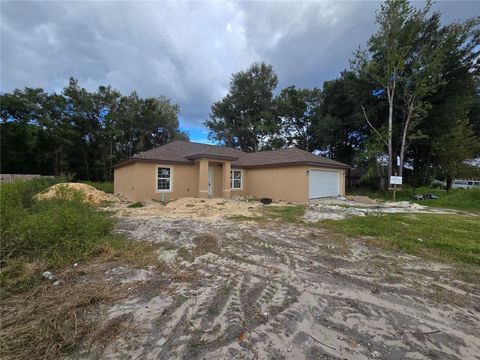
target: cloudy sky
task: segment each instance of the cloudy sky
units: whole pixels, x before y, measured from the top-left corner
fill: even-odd
[[[167,96],[180,105],[182,127],[190,132],[192,140],[205,141],[207,136],[202,124],[207,117],[212,103],[220,99],[227,93],[231,74],[246,68],[254,61],[264,61],[273,65],[280,79],[280,88],[290,85],[301,87],[321,86],[324,81],[334,78],[347,66],[353,49],[364,43],[375,30],[374,17],[379,1],[328,1],[306,2],[275,1],[261,2],[228,2],[80,1],[1,1],[1,56],[0,91],[6,92],[27,86],[41,87],[49,91],[61,91],[70,76],[78,78],[82,86],[92,91],[100,85],[109,84],[126,94],[135,89],[143,97]],[[438,1],[433,8],[442,12],[444,23],[480,14],[480,4],[474,1]]]

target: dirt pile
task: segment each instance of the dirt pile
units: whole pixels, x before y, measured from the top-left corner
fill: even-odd
[[[60,183],[50,187],[46,191],[35,196],[35,200],[45,200],[55,198],[65,198],[70,199],[77,195],[75,194],[80,194],[85,202],[94,205],[98,205],[107,202],[119,201],[117,197],[111,194],[108,194],[93,187],[89,185],[81,183]]]
[[[163,204],[157,201],[149,200],[143,202],[144,206],[137,208],[124,208],[120,210],[121,214],[127,215],[151,217],[174,218],[192,218],[215,219],[232,216],[246,216],[251,217],[257,215],[261,210],[263,206],[260,202],[249,202],[237,200],[216,198],[207,198],[205,199],[186,197]]]

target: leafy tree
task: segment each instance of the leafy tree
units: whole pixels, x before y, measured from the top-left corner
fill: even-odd
[[[377,17],[378,31],[369,39],[367,51],[356,51],[353,63],[355,70],[368,81],[379,87],[373,95],[388,102],[388,114],[385,122],[376,127],[370,122],[367,112],[363,109],[366,121],[385,145],[387,150],[388,166],[388,178],[393,174],[393,158],[397,153],[400,159],[399,176],[403,173],[406,152],[412,143],[425,136],[420,130],[419,125],[432,108],[428,98],[433,94],[445,83],[446,61],[457,50],[462,48],[466,57],[471,57],[475,42],[477,20],[470,20],[463,24],[454,24],[444,27],[440,25],[440,13],[430,14],[431,2],[427,3],[422,9],[416,9],[406,0],[394,0],[383,3]]]
[[[135,92],[128,96],[124,96],[118,91],[108,86],[101,86],[94,92],[89,91],[79,85],[78,81],[71,78],[62,93],[48,93],[41,89],[27,88],[0,95],[1,113],[1,168],[2,172],[51,174],[59,175],[67,174],[78,179],[109,180],[113,178],[112,165],[126,156],[164,144],[175,139],[188,139],[188,135],[179,130],[178,113],[180,108],[165,97],[142,99]]]
[[[471,169],[463,163],[467,159],[472,159],[480,154],[480,133],[475,126],[478,122],[478,113],[476,109],[479,97],[476,82],[477,63],[470,61],[471,50],[462,39],[467,32],[462,37],[450,43],[450,50],[443,66],[442,83],[434,94],[430,95],[426,100],[431,106],[424,118],[418,123],[417,128],[424,136],[412,142],[411,149],[408,155],[413,161],[415,172],[415,182],[419,184],[428,183],[432,177],[446,178],[459,177],[467,177]]]
[[[289,86],[281,91],[279,95],[276,99],[276,104],[277,114],[281,128],[281,134],[279,134],[280,141],[276,144],[276,147],[285,146],[295,146],[298,148],[309,151],[315,150],[316,143],[314,137],[314,127],[320,116],[320,109],[322,98],[321,91],[317,88],[311,89],[298,89],[293,86]]]
[[[35,156],[38,145],[38,127],[28,124],[23,124],[16,122],[9,122],[7,123],[2,123],[0,132],[2,149],[1,150],[1,165],[2,173],[22,173],[26,169],[31,169],[30,172],[37,173],[42,173],[36,157]]]
[[[393,174],[394,140],[394,120],[397,120],[402,138],[396,142],[401,143],[404,151],[408,131],[418,95],[412,93],[411,88],[425,93],[433,91],[433,80],[430,84],[427,80],[438,68],[438,57],[428,56],[436,53],[431,52],[433,45],[424,28],[428,28],[428,23],[438,21],[438,13],[430,19],[426,19],[432,3],[428,2],[423,9],[417,10],[406,0],[393,0],[382,3],[380,10],[377,14],[376,21],[379,27],[378,31],[369,39],[367,51],[356,51],[353,63],[357,71],[368,80],[379,86],[377,94],[385,96],[388,103],[388,115],[386,121],[386,134],[376,129],[370,122],[365,111],[366,120],[386,146],[388,155],[388,178]],[[400,116],[394,113],[399,90],[403,84],[404,100],[408,108],[407,117],[402,126]],[[403,150],[401,156],[403,161]]]
[[[340,77],[330,81],[326,81],[323,86],[323,98],[320,111],[320,117],[314,126],[314,133],[315,149],[319,149],[329,157],[348,164],[353,164],[356,154],[361,150],[366,137],[369,133],[369,129],[363,118],[363,115],[359,106],[359,101],[369,108],[371,112],[377,111],[375,108],[377,102],[376,99],[371,97],[371,86],[367,83],[357,77],[356,74],[350,71],[343,71]]]
[[[208,126],[210,139],[247,152],[255,152],[266,146],[279,129],[279,125],[274,112],[274,97],[273,92],[278,84],[278,79],[271,65],[263,63],[254,63],[246,71],[242,71],[232,75],[229,94],[220,101],[213,104],[211,108],[210,118],[205,121],[205,125]]]

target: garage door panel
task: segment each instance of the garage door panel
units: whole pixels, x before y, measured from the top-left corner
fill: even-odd
[[[340,193],[340,176],[339,172],[331,171],[313,170],[309,170],[309,198],[311,199],[325,197],[338,196]]]

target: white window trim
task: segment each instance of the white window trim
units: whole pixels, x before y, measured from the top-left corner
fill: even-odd
[[[173,192],[173,166],[161,165],[157,165],[155,168],[155,192],[158,193],[166,193]],[[160,168],[169,168],[170,170],[170,189],[158,189],[158,169]]]
[[[233,168],[229,171],[231,171],[230,177],[231,175],[230,182],[230,187],[231,191],[239,191],[243,190],[244,177],[244,173],[243,169],[236,169]],[[240,180],[240,188],[233,188],[233,179],[232,172],[234,171],[240,171],[241,175]]]

